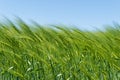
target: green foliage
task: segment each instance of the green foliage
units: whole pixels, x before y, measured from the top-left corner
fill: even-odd
[[[76,28],[67,28],[63,26],[53,26],[53,28],[41,26],[38,24],[34,22],[32,26],[27,24],[18,18],[17,23],[18,24],[14,24],[9,20],[7,18],[7,22],[3,23],[0,23],[0,80],[120,80],[120,25],[116,25],[113,29],[113,27],[106,28],[106,30],[104,31],[99,31],[92,32],[86,31],[82,31]]]

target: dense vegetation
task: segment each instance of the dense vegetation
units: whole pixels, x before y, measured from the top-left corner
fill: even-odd
[[[116,25],[112,27],[107,28],[103,31],[98,30],[93,32],[87,31],[83,31],[76,28],[67,28],[63,26],[57,26],[47,27],[41,26],[34,22],[30,25],[26,24],[22,20],[18,19],[17,23],[13,24],[10,20],[8,20],[4,23],[0,23],[0,80],[120,80],[120,26]]]

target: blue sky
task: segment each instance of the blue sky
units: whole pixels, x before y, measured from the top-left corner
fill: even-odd
[[[43,25],[46,24],[61,24],[70,25],[74,25],[80,28],[81,29],[85,29],[89,30],[93,29],[92,27],[102,28],[104,24],[105,25],[110,25],[114,22],[113,21],[120,23],[120,0],[0,0],[0,17],[2,20],[2,16],[5,16],[9,18],[14,20],[14,15],[17,16],[18,16],[24,20],[27,21],[31,20],[31,19],[38,22],[39,23]]]

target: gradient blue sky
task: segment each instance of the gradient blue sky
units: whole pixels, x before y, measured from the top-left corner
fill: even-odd
[[[88,29],[88,30],[92,29],[92,27],[102,28],[103,25],[107,25],[107,24],[111,25],[113,22],[114,21],[119,23],[120,21],[120,0],[0,0],[0,19],[1,17],[1,20],[3,15],[11,19],[14,19],[14,15],[18,16],[24,20],[27,21],[31,19],[38,22],[43,25],[44,24],[60,24],[71,25],[75,25],[79,27],[81,29]]]

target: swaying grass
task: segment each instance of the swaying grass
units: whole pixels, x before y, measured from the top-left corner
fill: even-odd
[[[12,22],[8,20],[4,23],[0,23],[0,80],[120,80],[120,25],[116,25],[113,29],[113,27],[106,28],[106,30],[104,31],[99,31],[92,32],[86,31],[82,31],[76,28],[68,28],[60,26],[53,26],[53,28],[41,26],[36,23],[33,23],[33,26],[29,25],[28,25],[22,21],[23,20],[18,19],[17,24],[13,24]]]

